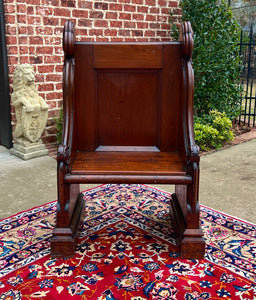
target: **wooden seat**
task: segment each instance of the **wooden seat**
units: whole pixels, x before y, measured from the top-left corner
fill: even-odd
[[[185,258],[203,258],[205,245],[199,219],[198,189],[199,177],[199,158],[198,149],[194,141],[193,122],[193,70],[191,60],[193,45],[192,30],[189,22],[185,22],[181,29],[179,42],[157,43],[109,43],[75,42],[73,22],[67,21],[64,28],[63,43],[65,58],[63,76],[63,103],[64,113],[62,141],[58,151],[58,191],[57,220],[51,241],[51,252],[54,257],[69,257],[74,255],[77,232],[84,213],[83,197],[79,190],[79,183],[134,183],[175,184],[175,191],[171,205],[171,215],[181,256]]]

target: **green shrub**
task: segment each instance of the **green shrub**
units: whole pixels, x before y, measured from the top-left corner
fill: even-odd
[[[195,75],[194,109],[195,115],[202,117],[209,114],[210,110],[216,110],[226,112],[227,116],[231,119],[238,115],[242,96],[242,90],[239,83],[240,79],[241,59],[239,55],[239,49],[238,45],[240,37],[240,27],[234,18],[231,10],[224,1],[214,0],[181,0],[182,16],[182,21],[190,20],[194,33],[194,40],[193,63]],[[178,33],[174,31],[173,37]]]
[[[63,107],[61,107],[61,109],[59,111],[59,115],[56,119],[55,117],[54,120],[56,124],[57,131],[56,135],[57,143],[60,144],[61,142],[62,137],[62,133],[63,117]]]
[[[232,126],[232,123],[225,113],[219,112],[215,110],[210,112],[210,123],[205,123],[205,119],[196,118],[194,126],[195,134],[195,138],[196,142],[201,149],[201,150],[218,149],[222,147],[225,142],[234,139],[233,132],[230,130]]]

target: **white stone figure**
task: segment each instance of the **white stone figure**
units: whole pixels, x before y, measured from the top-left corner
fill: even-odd
[[[13,84],[12,103],[15,108],[16,117],[17,121],[14,133],[14,146],[11,150],[11,153],[24,159],[28,159],[48,154],[48,153],[41,141],[41,136],[46,125],[48,117],[48,106],[42,97],[39,96],[35,86],[35,73],[32,66],[28,64],[21,64],[15,70],[13,80]]]
[[[28,64],[24,64],[17,66],[14,73],[13,84],[12,102],[15,108],[17,122],[14,134],[14,140],[22,144],[26,145],[37,142],[40,138],[46,125],[48,117],[48,106],[42,97],[40,97],[36,89],[35,84],[35,74],[32,66]]]

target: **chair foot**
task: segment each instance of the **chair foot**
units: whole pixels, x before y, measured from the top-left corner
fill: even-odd
[[[73,257],[75,253],[76,239],[69,236],[62,236],[54,235],[51,240],[50,242],[51,244],[51,257],[56,258],[69,258]],[[67,230],[69,229],[68,227]]]
[[[190,258],[197,259],[203,259],[205,254],[205,241],[203,237],[203,233],[201,229],[186,229],[184,233],[184,237],[182,240],[180,247],[180,254],[181,258],[188,259],[192,259]]]
[[[70,223],[63,227],[56,227],[53,231],[53,235],[50,241],[51,245],[51,257],[57,257],[68,258],[73,257],[75,253],[75,249],[77,242],[77,235],[80,233],[85,213],[85,209],[84,208],[85,204],[83,200],[83,195],[81,192],[78,196]]]

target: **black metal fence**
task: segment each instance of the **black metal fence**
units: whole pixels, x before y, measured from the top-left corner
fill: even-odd
[[[241,113],[236,121],[240,124],[251,126],[256,126],[256,25],[251,24],[250,29],[241,31],[241,37],[239,47],[240,45],[240,54],[242,57],[243,63],[243,67],[241,73],[241,82],[243,86],[244,96],[241,105]]]

